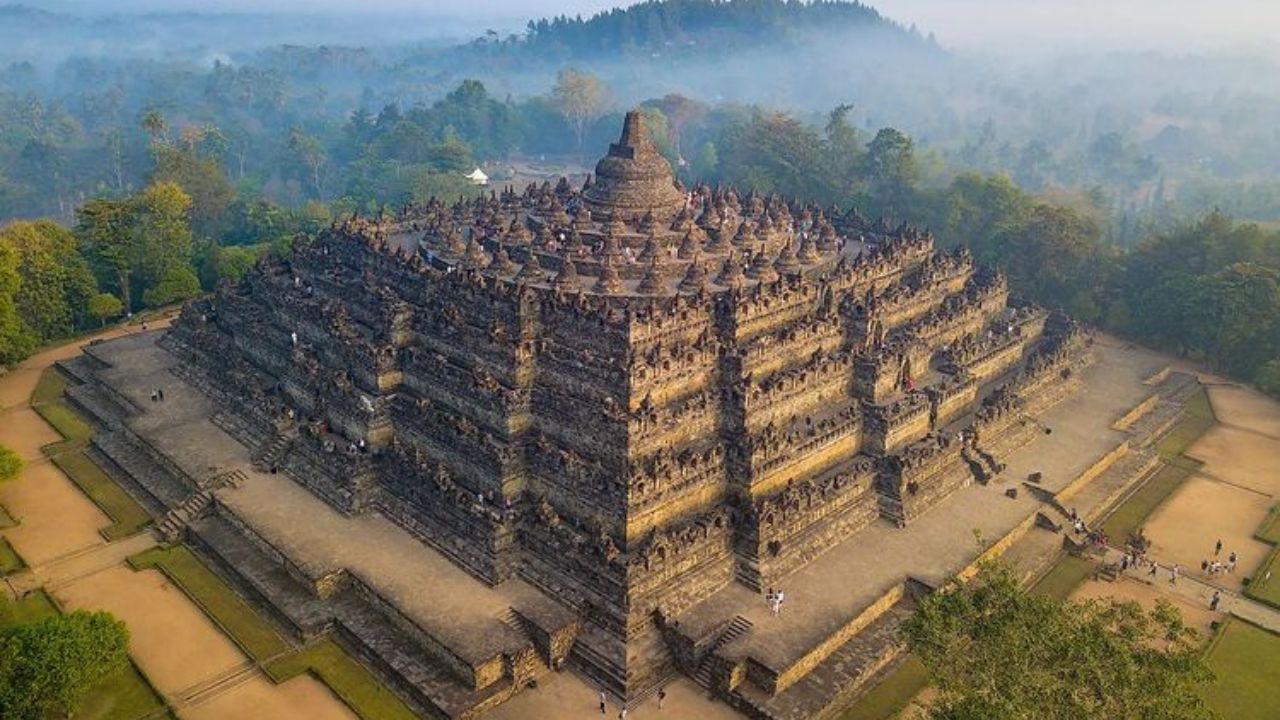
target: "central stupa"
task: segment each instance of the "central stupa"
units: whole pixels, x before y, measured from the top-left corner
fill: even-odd
[[[609,151],[596,165],[594,183],[583,192],[583,200],[594,215],[625,220],[637,220],[650,213],[659,221],[669,222],[685,205],[685,196],[677,186],[669,163],[657,150],[647,132],[640,111],[631,111],[626,114],[621,136],[618,142],[611,144]]]

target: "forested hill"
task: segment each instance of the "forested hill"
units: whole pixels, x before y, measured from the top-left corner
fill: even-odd
[[[604,55],[614,56],[621,50],[651,54],[677,51],[742,50],[767,44],[807,40],[813,32],[836,33],[847,30],[880,30],[907,40],[921,41],[916,34],[883,17],[873,7],[846,0],[818,0],[811,2],[792,0],[650,0],[625,8],[616,8],[585,19],[561,17],[530,22],[520,47],[530,52],[552,57],[589,58]]]

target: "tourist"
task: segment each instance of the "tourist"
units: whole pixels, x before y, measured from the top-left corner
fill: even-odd
[[[599,703],[600,713],[603,715],[607,714],[607,698],[606,693],[602,690],[599,694]]]
[[[1215,548],[1214,553],[1215,557],[1219,555],[1223,547],[1223,543],[1221,539],[1218,539],[1215,544]]]
[[[1152,561],[1149,569],[1148,576],[1154,578],[1157,574],[1159,567],[1156,562]]]
[[[164,397],[164,392],[162,388],[157,390],[157,393],[159,401],[163,402],[165,398]]]
[[[1230,552],[1228,559],[1227,568],[1227,572],[1233,573],[1235,569],[1237,563],[1238,557],[1235,551]]]
[[[1171,585],[1176,585],[1178,577],[1180,573],[1180,566],[1175,563],[1170,570],[1170,579],[1169,581]]]
[[[782,590],[778,590],[776,597],[776,602],[777,608],[774,614],[779,615],[785,596],[784,592]]]
[[[657,695],[657,704],[659,711],[663,708],[666,697],[666,693],[664,688],[659,688]]]
[[[628,713],[627,707],[623,706],[620,711],[618,716],[619,720],[626,720]]]
[[[1215,590],[1209,604],[1209,609],[1212,611],[1217,611],[1220,601],[1220,591]]]

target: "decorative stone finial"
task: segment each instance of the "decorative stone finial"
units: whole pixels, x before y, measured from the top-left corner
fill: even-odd
[[[685,275],[679,284],[678,290],[682,292],[697,293],[706,289],[706,272],[702,265],[700,256],[699,258],[695,252],[695,257],[693,258]]]
[[[805,233],[802,238],[798,255],[799,262],[805,264],[811,264],[817,262],[820,258],[820,254],[817,250],[814,240],[811,233]]]
[[[663,264],[656,253],[648,264],[646,271],[637,288],[638,294],[651,295],[667,294],[668,290]]]
[[[601,270],[598,278],[593,288],[595,293],[607,295],[612,295],[621,293],[622,289],[621,281],[612,258],[606,255],[601,266]]]
[[[690,260],[695,259],[700,252],[702,244],[696,236],[694,229],[689,229],[684,236],[677,252],[677,258],[684,260]]]
[[[745,281],[745,276],[742,268],[734,254],[730,254],[730,256],[725,259],[720,272],[715,279],[716,284],[728,287],[740,287]]]
[[[757,280],[762,283],[769,283],[778,280],[778,274],[774,269],[769,259],[763,251],[756,254],[750,266],[746,271],[746,276]]]
[[[773,266],[781,275],[788,276],[800,273],[800,264],[796,257],[791,240],[784,241],[784,243]]]
[[[511,260],[505,248],[499,246],[494,254],[494,259],[488,269],[491,274],[500,275],[510,275],[516,271],[516,266]]]
[[[571,259],[566,258],[560,271],[554,279],[553,283],[553,287],[558,291],[567,293],[577,291],[581,289],[579,279],[577,272],[576,265]]]
[[[528,261],[525,263],[516,276],[516,281],[533,282],[537,282],[544,279],[544,272],[542,268],[536,252],[531,252]]]
[[[485,251],[482,245],[474,237],[466,244],[466,250],[462,259],[462,268],[470,270],[479,270],[488,266],[491,261],[489,254]]]

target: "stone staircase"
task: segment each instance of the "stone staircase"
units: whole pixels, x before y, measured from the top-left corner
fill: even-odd
[[[206,489],[197,492],[191,496],[179,506],[170,510],[157,526],[160,533],[164,540],[171,543],[179,540],[188,523],[198,517],[210,504],[212,500],[212,491]]]
[[[275,435],[271,441],[262,448],[253,461],[253,466],[260,471],[267,472],[282,468],[285,460],[292,448],[296,435],[290,432],[280,432]]]
[[[738,615],[728,625],[706,651],[704,656],[692,674],[692,678],[703,688],[711,690],[713,680],[711,675],[714,656],[719,649],[748,633],[754,624],[748,619]]]

